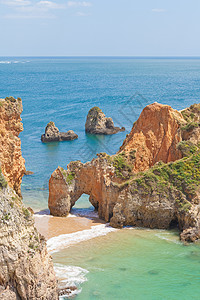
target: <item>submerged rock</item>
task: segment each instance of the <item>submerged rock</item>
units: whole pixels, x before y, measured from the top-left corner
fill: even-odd
[[[78,135],[74,133],[73,129],[66,132],[59,132],[59,129],[56,127],[54,122],[49,122],[46,127],[45,130],[45,135],[44,133],[41,137],[41,141],[46,143],[47,142],[61,141],[65,141],[74,140],[78,138]]]
[[[59,296],[71,297],[75,297],[76,295],[76,293],[78,290],[76,286],[71,286],[67,287],[63,289],[63,288],[59,290]]]
[[[35,174],[34,173],[34,172],[27,170],[26,170],[24,174],[25,175],[27,176]]]
[[[90,195],[89,200],[98,211],[99,217],[110,223],[114,227],[133,226],[163,229],[169,229],[172,225],[176,224],[182,232],[180,238],[184,241],[194,241],[200,238],[200,163],[200,147],[199,143],[200,135],[200,105],[194,105],[180,113],[169,106],[155,103],[145,108],[117,154],[110,156],[105,153],[99,153],[97,158],[84,164],[79,161],[70,163],[66,170],[59,167],[54,171],[49,181],[49,208],[52,215],[59,216],[66,216],[83,193]]]
[[[87,118],[85,126],[85,130],[87,133],[94,134],[101,134],[108,135],[115,134],[120,131],[125,131],[125,129],[123,126],[122,128],[116,127],[114,125],[112,118],[106,118],[105,114],[102,111],[99,107],[93,107],[89,112],[87,116]]]

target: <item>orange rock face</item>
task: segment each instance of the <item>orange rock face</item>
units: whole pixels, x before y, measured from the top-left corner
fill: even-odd
[[[0,159],[1,169],[10,187],[14,189],[19,196],[21,196],[21,183],[25,170],[25,161],[22,156],[21,151],[21,142],[19,136],[20,132],[23,131],[23,126],[21,122],[21,118],[20,116],[23,110],[22,105],[21,99],[16,100],[12,97],[4,99],[0,99]]]
[[[107,164],[107,160],[99,157],[99,158],[83,165],[81,162],[71,162],[68,166],[68,170],[66,171],[59,167],[53,172],[49,181],[49,200],[48,204],[51,214],[57,216],[67,216],[71,209],[75,204],[76,201],[80,198],[82,194],[86,194],[90,195],[89,200],[93,206],[97,209],[100,217],[105,220],[108,221],[114,205],[115,195],[115,189],[110,188],[110,178],[114,178],[114,168]],[[110,189],[110,193],[108,192]]]
[[[179,129],[181,124],[185,124],[185,121],[181,113],[171,108],[170,106],[157,103],[154,103],[144,108],[139,118],[134,125],[129,135],[128,135],[120,149],[119,153],[124,151],[127,155],[132,152],[135,157],[134,165],[133,170],[135,172],[145,171],[151,167],[157,162],[162,161],[165,163],[176,160],[181,158],[182,156],[181,152],[176,148],[177,144],[182,140],[181,133]]]
[[[66,170],[59,167],[54,171],[49,181],[49,208],[52,215],[59,216],[66,216],[79,198],[84,193],[90,195],[89,200],[98,211],[99,217],[110,223],[114,227],[133,226],[166,229],[177,224],[182,231],[181,238],[184,241],[194,241],[200,238],[199,187],[195,184],[189,185],[186,174],[183,175],[179,183],[176,179],[178,173],[172,169],[177,163],[166,164],[180,159],[181,165],[187,160],[188,167],[192,162],[192,153],[198,149],[198,142],[200,138],[200,109],[199,105],[193,105],[182,114],[168,106],[155,103],[145,108],[116,155],[110,156],[105,153],[98,154],[96,159],[84,164],[79,161],[70,163]],[[180,182],[183,187],[188,187],[181,191]],[[154,166],[158,162],[164,162]],[[166,173],[166,178],[162,172]]]

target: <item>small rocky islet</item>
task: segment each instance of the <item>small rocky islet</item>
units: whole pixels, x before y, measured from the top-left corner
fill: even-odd
[[[85,132],[88,133],[95,135],[101,134],[104,135],[110,135],[115,134],[121,131],[125,131],[125,129],[124,127],[120,128],[119,127],[115,127],[112,118],[107,118],[100,108],[96,106],[92,108],[91,108],[89,112],[88,113],[85,125]]]
[[[52,122],[52,121],[48,123],[45,129],[45,135],[44,133],[41,137],[41,141],[44,143],[53,142],[67,141],[71,141],[77,139],[78,139],[78,135],[74,133],[73,129],[66,132],[60,132],[58,128],[56,127],[54,122]]]

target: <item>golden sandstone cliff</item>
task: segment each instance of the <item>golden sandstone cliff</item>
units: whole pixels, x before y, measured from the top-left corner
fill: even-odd
[[[23,128],[21,121],[20,115],[22,111],[22,106],[21,99],[16,100],[12,96],[4,100],[0,100],[0,160],[1,165],[0,176],[0,299],[4,300],[35,299],[54,300],[58,298],[57,284],[53,268],[52,258],[47,253],[46,243],[44,239],[37,231],[34,225],[34,220],[32,214],[24,206],[21,200],[21,194],[20,185],[25,169],[24,160],[21,155],[20,139],[17,137]]]
[[[162,105],[158,103],[155,103],[146,107],[145,107],[141,114],[139,118],[135,123],[129,135],[128,135],[120,149],[119,153],[123,151],[128,155],[129,155],[131,151],[135,150],[135,159],[133,165],[133,171],[135,172],[144,171],[148,169],[153,166],[156,162],[161,161],[165,163],[182,158],[181,151],[177,149],[176,145],[182,140],[181,133],[178,129],[179,129],[180,125],[186,123],[181,113],[173,109],[167,105]]]
[[[199,191],[200,175],[200,151],[199,147],[200,137],[200,105],[195,104],[181,112],[176,111],[169,106],[155,103],[145,108],[135,123],[131,132],[127,137],[116,155],[110,156],[105,153],[99,153],[97,158],[84,164],[79,161],[70,163],[66,171],[59,166],[51,176],[49,183],[49,207],[52,214],[58,216],[66,216],[75,203],[83,193],[90,195],[89,200],[98,211],[100,218],[110,222],[111,226],[120,228],[126,225],[166,229],[177,225],[182,232],[180,237],[184,241],[194,241],[200,238],[200,195]]]
[[[14,189],[18,195],[21,195],[21,183],[25,170],[25,162],[21,154],[21,142],[19,137],[18,137],[20,133],[23,129],[23,125],[21,122],[21,118],[20,116],[22,112],[22,102],[19,97],[17,100],[12,97],[9,97],[5,99],[0,99],[0,142],[1,140],[0,147],[0,155],[1,169],[8,183],[8,185]]]

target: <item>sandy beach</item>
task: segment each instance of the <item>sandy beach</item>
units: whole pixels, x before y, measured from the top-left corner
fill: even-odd
[[[105,222],[96,217],[75,216],[70,214],[69,216],[64,218],[60,217],[53,217],[49,215],[43,215],[35,214],[35,224],[38,231],[47,239],[64,234],[69,234],[74,233],[79,231],[88,230],[97,225],[105,224]]]

